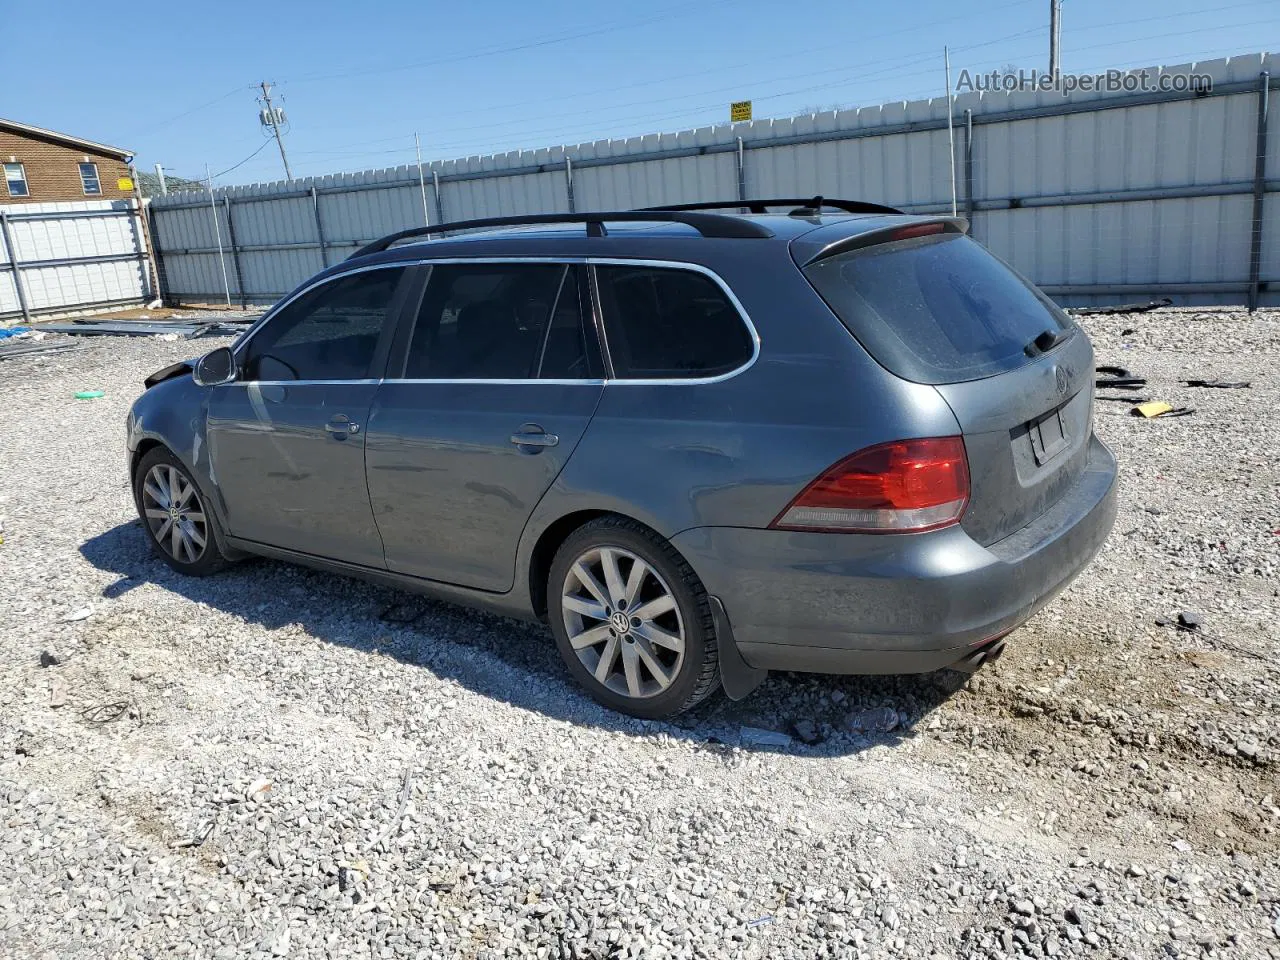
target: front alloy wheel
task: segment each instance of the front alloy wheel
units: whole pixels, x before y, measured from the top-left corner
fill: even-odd
[[[168,565],[185,574],[201,576],[217,572],[228,562],[219,547],[215,517],[207,508],[206,502],[187,468],[165,447],[153,447],[141,457],[134,472],[134,494],[136,506],[153,545]]]
[[[180,472],[178,468],[167,464],[157,464],[148,471],[142,487],[144,518],[157,544],[169,556],[181,563],[195,564],[203,555],[207,545],[209,533],[203,506],[193,483]]]

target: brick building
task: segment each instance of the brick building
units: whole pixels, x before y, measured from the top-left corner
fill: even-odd
[[[131,151],[0,118],[0,161],[3,165],[3,177],[0,181],[0,204],[130,198],[135,195],[129,165],[133,155]]]

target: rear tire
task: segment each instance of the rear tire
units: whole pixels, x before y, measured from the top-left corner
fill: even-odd
[[[574,678],[600,703],[620,712],[647,719],[669,719],[695,706],[719,687],[719,664],[713,617],[706,590],[690,566],[668,541],[635,521],[614,515],[593,519],[570,535],[556,552],[547,581],[548,617],[561,654]]]
[[[166,447],[155,447],[141,458],[135,470],[133,484],[135,504],[148,539],[161,558],[176,571],[191,576],[208,576],[223,569],[230,563],[219,547],[217,520],[188,470]]]

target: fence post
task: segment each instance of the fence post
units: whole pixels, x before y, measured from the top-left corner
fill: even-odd
[[[312,184],[310,190],[314,219],[322,263],[322,268],[328,268],[327,255],[327,243],[320,211],[317,189]]]
[[[572,166],[571,158],[567,157],[565,159],[566,186],[568,205],[568,212],[572,213],[576,212],[574,190]]]
[[[156,295],[161,301],[163,306],[169,303],[168,289],[168,279],[165,265],[161,239],[158,227],[158,220],[154,205],[148,204],[146,208],[146,213],[152,245],[156,272],[157,288]]]
[[[1253,188],[1248,307],[1250,312],[1256,311],[1259,301],[1264,204],[1265,192],[1269,88],[1269,71],[1262,71],[1259,76],[1255,169]]]
[[[445,222],[439,177],[437,171],[433,170],[432,173],[434,197],[438,224]]]
[[[0,229],[8,255],[14,278],[14,282],[18,300],[24,323],[31,323],[31,313],[22,280],[17,251],[13,241],[7,212],[0,210]]]
[[[740,135],[737,140],[736,162],[737,174],[738,200],[743,201],[747,200],[745,161],[745,150],[743,138]]]
[[[970,224],[970,231],[972,234],[973,224],[974,205],[973,184],[973,135],[972,110],[967,108],[965,113],[964,169],[965,191],[965,215]]]
[[[228,236],[234,270],[237,280],[237,289],[242,308],[247,306],[247,302],[244,285],[244,281],[232,212],[232,199],[228,196],[224,196],[224,201],[228,230]]]

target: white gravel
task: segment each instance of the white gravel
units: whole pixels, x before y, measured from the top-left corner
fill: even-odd
[[[776,676],[744,704],[716,698],[677,725],[631,721],[595,706],[570,683],[544,630],[273,562],[250,562],[212,580],[183,580],[152,556],[135,521],[124,475],[123,418],[146,373],[214,343],[102,338],[71,354],[0,362],[0,516],[0,956],[19,958],[447,957],[494,958],[1165,956],[1280,957],[1280,598],[1280,312],[1168,311],[1086,319],[1102,363],[1118,363],[1151,380],[1144,394],[1197,408],[1193,417],[1140,421],[1123,404],[1099,403],[1098,430],[1121,457],[1121,516],[1105,552],[1068,592],[1013,636],[1006,657],[961,688],[957,674],[892,679]],[[1253,381],[1250,390],[1187,389],[1177,382],[1190,377]],[[394,602],[421,616],[407,625],[378,618]],[[1181,611],[1203,617],[1197,632],[1172,626]],[[78,389],[104,389],[103,400],[75,401]]]

